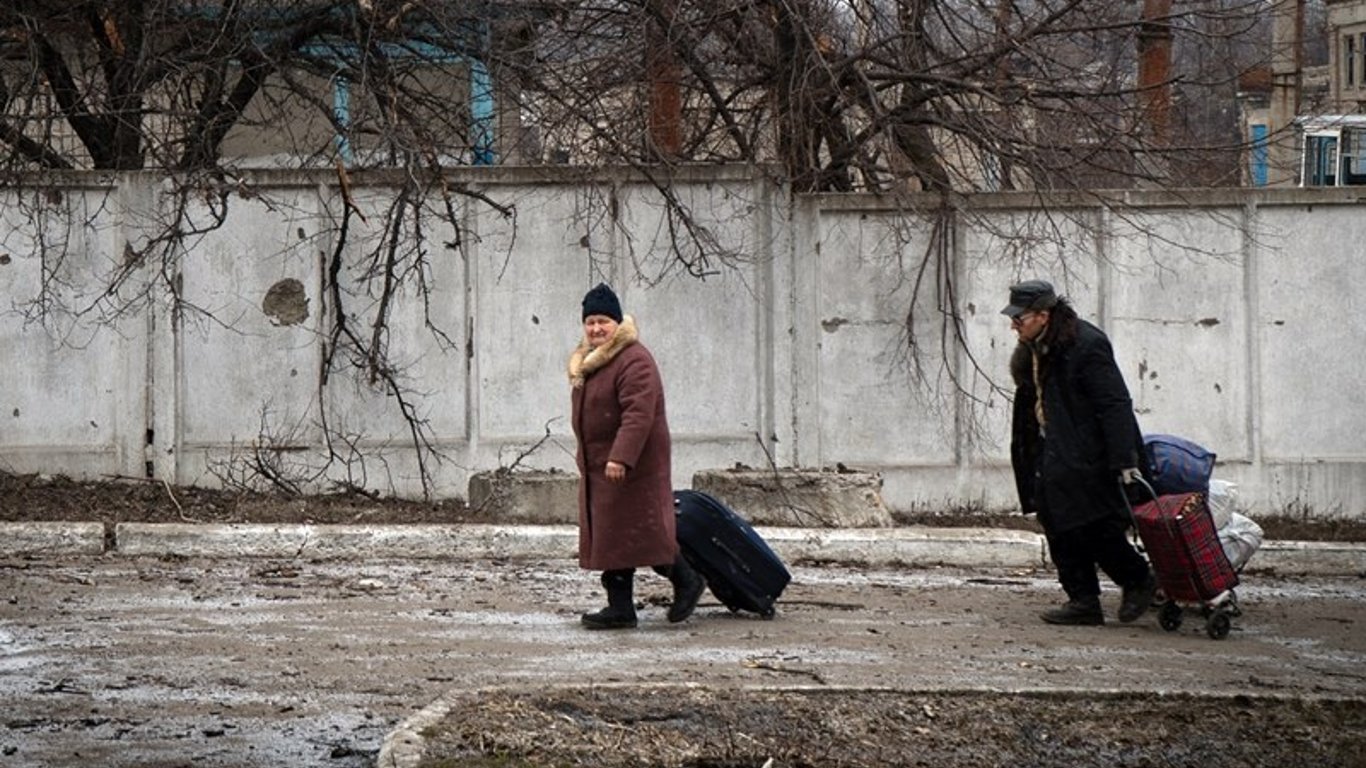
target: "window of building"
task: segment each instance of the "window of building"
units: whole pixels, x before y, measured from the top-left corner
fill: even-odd
[[[1305,138],[1303,177],[1302,185],[1311,187],[1322,186],[1336,186],[1337,142],[1337,137],[1332,135],[1310,135]]]
[[[1324,128],[1310,127],[1303,136],[1301,187],[1366,186],[1366,121],[1355,121],[1350,124],[1335,125]]]
[[[1343,50],[1344,82],[1347,87],[1354,87],[1356,82],[1357,66],[1357,62],[1356,35],[1348,34],[1343,39]]]
[[[1340,169],[1342,186],[1355,186],[1366,185],[1366,130],[1353,130],[1349,129],[1343,131],[1339,149],[1341,165]]]

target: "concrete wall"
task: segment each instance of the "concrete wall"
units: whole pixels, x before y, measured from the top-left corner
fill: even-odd
[[[579,335],[579,299],[600,278],[614,284],[663,368],[674,440],[676,485],[688,486],[695,470],[734,466],[845,466],[881,472],[892,509],[1013,506],[1008,470],[1006,364],[1014,339],[999,312],[1007,285],[1020,277],[1047,276],[1112,335],[1145,431],[1175,431],[1219,452],[1218,476],[1239,483],[1242,501],[1254,511],[1291,508],[1317,514],[1366,515],[1366,398],[1361,387],[1366,321],[1360,299],[1366,279],[1366,203],[1339,189],[1130,194],[1123,209],[1094,200],[1046,200],[1008,194],[973,197],[938,222],[870,196],[787,197],[783,189],[743,169],[692,169],[670,191],[691,203],[698,224],[727,251],[689,274],[665,246],[680,231],[653,186],[621,172],[585,180],[544,170],[501,169],[452,177],[514,212],[507,217],[478,202],[457,202],[460,236],[435,203],[402,242],[427,257],[428,297],[407,290],[392,311],[389,350],[442,458],[429,465],[438,495],[463,497],[470,474],[503,466],[573,469],[564,361]],[[74,177],[53,188],[0,190],[0,288],[8,299],[0,330],[10,363],[0,368],[0,467],[8,471],[144,477],[210,486],[236,476],[258,448],[293,478],[307,480],[324,465],[327,433],[337,457],[313,486],[338,479],[405,496],[422,492],[411,438],[391,396],[348,367],[322,375],[332,301],[321,293],[327,260],[339,243],[342,200],[331,176],[263,173],[229,196],[225,225],[190,238],[176,260],[140,270],[112,301],[102,288],[172,211],[168,185],[156,176]],[[382,178],[354,180],[353,199],[366,220],[351,220],[342,275],[348,321],[366,336],[378,307],[360,279],[374,255],[394,189]],[[916,336],[927,348],[908,354],[905,331],[913,296]],[[207,199],[190,203],[190,220],[204,222],[214,213]],[[967,346],[942,357],[939,341],[959,333]],[[944,305],[960,309],[962,326],[945,325]],[[165,286],[180,289],[183,304],[173,312]],[[915,384],[915,367],[934,387]]]

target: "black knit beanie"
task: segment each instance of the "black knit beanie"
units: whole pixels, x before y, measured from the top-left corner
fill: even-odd
[[[614,321],[620,323],[623,318],[621,307],[617,296],[607,284],[600,283],[585,295],[582,304],[583,310],[581,319],[585,319],[592,315],[600,315],[609,317]]]

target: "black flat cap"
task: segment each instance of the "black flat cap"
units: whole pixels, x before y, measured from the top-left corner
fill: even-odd
[[[1057,296],[1051,283],[1043,280],[1028,280],[1010,287],[1009,303],[1000,313],[1013,318],[1026,312],[1051,308],[1057,304]]]

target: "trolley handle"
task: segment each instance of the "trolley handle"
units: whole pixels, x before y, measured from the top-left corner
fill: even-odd
[[[1127,489],[1129,485],[1136,485],[1141,487],[1147,494],[1149,500],[1155,501],[1159,498],[1153,486],[1140,474],[1135,483],[1125,483],[1122,477],[1117,479],[1117,483],[1119,487],[1120,495],[1129,514],[1130,521],[1137,530],[1137,521],[1134,515],[1133,505],[1130,501]]]

